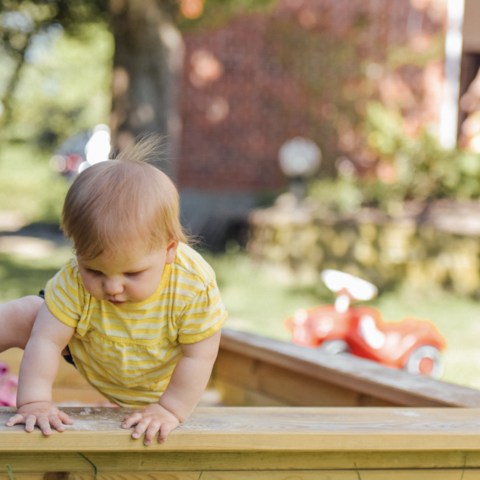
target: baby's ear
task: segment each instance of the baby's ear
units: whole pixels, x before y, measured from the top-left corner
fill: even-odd
[[[178,242],[172,240],[167,244],[166,251],[166,256],[165,263],[168,264],[173,263],[175,259],[177,246],[178,246]]]

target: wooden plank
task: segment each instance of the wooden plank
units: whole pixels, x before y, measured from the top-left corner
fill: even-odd
[[[69,472],[47,472],[29,473],[5,472],[10,477],[4,476],[0,476],[0,478],[10,478],[14,480],[100,480],[199,480],[203,472],[144,472],[146,473],[132,472],[127,470],[121,473],[118,472],[114,474],[107,472],[94,474],[90,472],[72,474]],[[0,467],[0,475],[2,473]]]
[[[95,468],[97,472],[122,473],[126,471],[147,472],[198,471],[268,471],[289,471],[294,472],[336,470],[432,470],[436,469],[469,471],[480,469],[480,464],[478,452],[419,452],[405,452],[401,451],[391,452],[338,452],[326,451],[292,452],[278,451],[222,452],[162,451],[145,448],[141,451],[119,452],[84,452],[0,453],[0,474],[3,466],[8,465],[15,474],[24,474],[36,472],[69,472],[75,474],[91,474]]]
[[[335,471],[302,471],[298,472],[286,471],[272,471],[266,472],[252,471],[234,472],[230,471],[216,472],[162,472],[142,473],[126,471],[122,473],[98,473],[94,476],[87,473],[70,475],[66,472],[56,472],[25,474],[19,474],[14,472],[12,477],[16,480],[90,480],[94,478],[98,480],[386,480],[478,480],[480,471],[478,470],[469,471],[453,470],[449,471],[433,470],[429,471],[421,470],[409,470],[402,471],[392,470],[366,471],[339,470]],[[5,476],[0,478],[9,478]]]
[[[284,406],[287,404],[284,401],[276,399],[262,391],[247,388],[243,385],[238,385],[232,380],[227,382],[225,379],[217,377],[214,384],[214,387],[222,400],[222,405],[230,406],[234,405],[255,406]]]
[[[197,409],[188,421],[171,434],[167,442],[162,445],[152,445],[148,450],[175,451],[263,451],[307,452],[312,451],[382,451],[438,451],[460,450],[467,452],[480,450],[480,409],[380,408],[358,408],[262,407],[203,407]],[[75,408],[65,409],[76,422],[63,433],[56,433],[44,439],[38,431],[28,434],[19,426],[10,428],[3,425],[14,409],[2,408],[0,412],[0,452],[17,452],[62,451],[66,452],[125,451],[141,451],[145,449],[141,442],[132,440],[127,432],[119,426],[126,410],[117,408]]]
[[[286,405],[297,406],[398,406],[398,402],[392,403],[352,389],[348,383],[343,386],[319,379],[313,379],[308,375],[265,361],[260,361],[248,355],[230,351],[225,349],[221,351],[220,357],[215,366],[213,386],[220,391],[223,404],[229,406],[241,405],[256,406]]]
[[[198,471],[190,472],[172,472],[168,471],[160,472],[156,472],[140,473],[132,471],[126,471],[113,475],[110,473],[97,473],[95,476],[95,480],[198,480],[204,478],[203,472]],[[85,479],[91,480],[91,476],[89,477],[84,477]],[[76,475],[75,480],[80,480]]]
[[[359,474],[355,480],[438,480],[467,480],[468,477],[471,480],[479,478],[480,470],[468,471],[455,469],[455,470],[420,470],[383,470],[367,471],[363,470],[358,472]],[[470,472],[476,475],[475,477],[468,476]]]
[[[202,480],[359,480],[357,472],[344,470],[340,471],[329,471],[305,471],[292,473],[291,471],[259,472],[260,471],[238,472],[225,471],[223,472],[206,472],[202,478]]]
[[[338,355],[330,355],[316,349],[311,349],[253,334],[225,329],[222,335],[220,350],[213,372],[213,381],[217,376],[224,381],[234,377],[237,387],[242,386],[248,389],[257,388],[262,393],[273,396],[277,401],[292,404],[292,393],[303,399],[300,405],[385,405],[439,407],[449,406],[462,407],[480,407],[480,391],[421,376],[411,375],[403,371],[387,368],[377,363],[346,354]],[[260,372],[274,366],[276,374],[265,375]],[[331,395],[326,404],[322,398],[322,391],[325,396]]]
[[[478,480],[480,472],[480,470],[469,471],[467,475],[463,470],[446,470],[377,470],[373,471],[359,470],[346,470],[308,471],[296,472],[286,471],[264,472],[255,471],[245,472],[208,472],[201,476],[201,480],[468,480]]]
[[[76,452],[63,452],[60,458],[58,452],[47,452],[37,453],[26,452],[22,453],[14,452],[0,452],[0,472],[4,472],[10,470],[16,474],[24,474],[38,472],[58,471],[77,472],[82,472],[91,473],[93,470],[91,462],[84,457]]]

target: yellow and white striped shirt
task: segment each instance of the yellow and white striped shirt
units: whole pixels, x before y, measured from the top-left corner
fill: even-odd
[[[220,329],[227,316],[217,285],[214,272],[200,254],[185,244],[180,244],[177,249],[175,261],[165,266],[161,281],[155,293],[144,301],[117,306],[106,301],[97,300],[86,291],[82,283],[75,258],[70,260],[47,284],[45,298],[48,308],[58,320],[76,329],[69,344],[69,348],[78,370],[92,385],[113,402],[122,406],[139,406],[157,402],[167,386],[174,369],[181,356],[181,344],[195,343],[212,335]]]

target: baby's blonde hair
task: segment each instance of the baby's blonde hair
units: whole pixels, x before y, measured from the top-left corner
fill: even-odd
[[[110,160],[96,164],[86,169],[75,179],[68,192],[64,203],[62,217],[62,228],[65,234],[73,243],[77,254],[85,258],[92,259],[105,252],[120,253],[134,246],[152,249],[163,247],[170,241],[187,241],[179,220],[179,198],[177,190],[172,181],[161,171],[147,162],[159,155],[159,141],[154,138],[147,138],[121,153],[116,160]]]

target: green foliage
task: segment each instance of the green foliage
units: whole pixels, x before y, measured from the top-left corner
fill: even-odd
[[[398,151],[408,147],[409,138],[404,133],[402,123],[402,118],[399,112],[387,110],[380,103],[372,102],[367,105],[365,132],[368,143],[372,150],[380,156],[392,158],[396,155]]]
[[[9,129],[14,121],[13,114],[16,108],[14,97],[17,87],[23,76],[24,66],[32,61],[32,52],[38,50],[39,45],[45,45],[52,35],[60,30],[77,34],[86,23],[105,23],[107,7],[107,0],[7,0],[0,3],[0,69],[3,73],[0,77],[0,132],[3,139],[7,138],[10,133]]]
[[[107,122],[110,108],[111,61],[113,51],[113,43],[111,35],[105,27],[98,25],[84,25],[77,33],[75,37],[68,36],[60,29],[50,33],[48,37],[34,45],[29,56],[29,61],[25,66],[21,80],[17,86],[15,97],[15,109],[13,113],[13,123],[10,131],[13,138],[25,140],[33,138],[42,141],[61,139],[90,128],[95,124]]]
[[[396,44],[392,46],[387,50],[387,54],[385,60],[385,67],[391,71],[405,67],[418,67],[423,68],[434,59],[443,58],[445,45],[445,39],[443,34],[438,34],[435,36],[429,36],[429,43],[426,48],[417,49],[413,54],[411,43],[408,42],[404,44]]]
[[[320,209],[335,213],[347,213],[358,210],[361,206],[363,201],[363,196],[361,190],[353,177],[349,176],[344,176],[335,179],[327,178],[317,180],[313,182],[309,189],[309,196],[317,201]]]
[[[371,103],[367,109],[366,124],[366,133],[370,150],[383,162],[389,162],[395,171],[394,186],[387,184],[388,198],[394,196],[396,201],[415,200],[431,200],[440,198],[469,199],[480,198],[480,157],[457,150],[446,150],[441,147],[434,136],[424,129],[416,139],[407,135],[403,130],[403,122],[401,116],[396,112],[388,111],[381,105],[377,103]],[[378,198],[379,202],[386,198]]]
[[[17,29],[15,33],[20,30],[24,32],[33,31],[39,32],[42,28],[47,28],[53,24],[60,24],[64,27],[74,29],[79,25],[92,22],[105,21],[108,10],[108,0],[3,0],[0,4],[0,15],[7,15],[12,19],[12,13],[16,19],[15,23],[11,21],[2,24],[0,32],[5,39],[4,33],[9,31],[9,25],[23,25],[25,28]]]
[[[30,145],[20,144],[3,145],[0,154],[0,200],[1,210],[8,211],[15,211],[21,214],[25,221],[58,222],[64,197],[68,186],[66,181],[53,171],[48,165],[48,156]]]
[[[446,198],[457,200],[474,200],[480,198],[480,156],[458,150],[447,150],[442,148],[435,137],[425,129],[418,137],[409,136],[404,131],[403,120],[399,112],[388,110],[382,105],[376,102],[370,102],[367,107],[364,127],[364,134],[370,154],[377,158],[380,166],[386,166],[391,173],[391,178],[387,179],[374,175],[362,177],[342,175],[333,180],[317,180],[311,188],[311,195],[333,211],[344,212],[352,212],[363,206],[372,206],[379,207],[390,213],[397,212],[405,202],[411,201],[428,202],[432,200]]]

